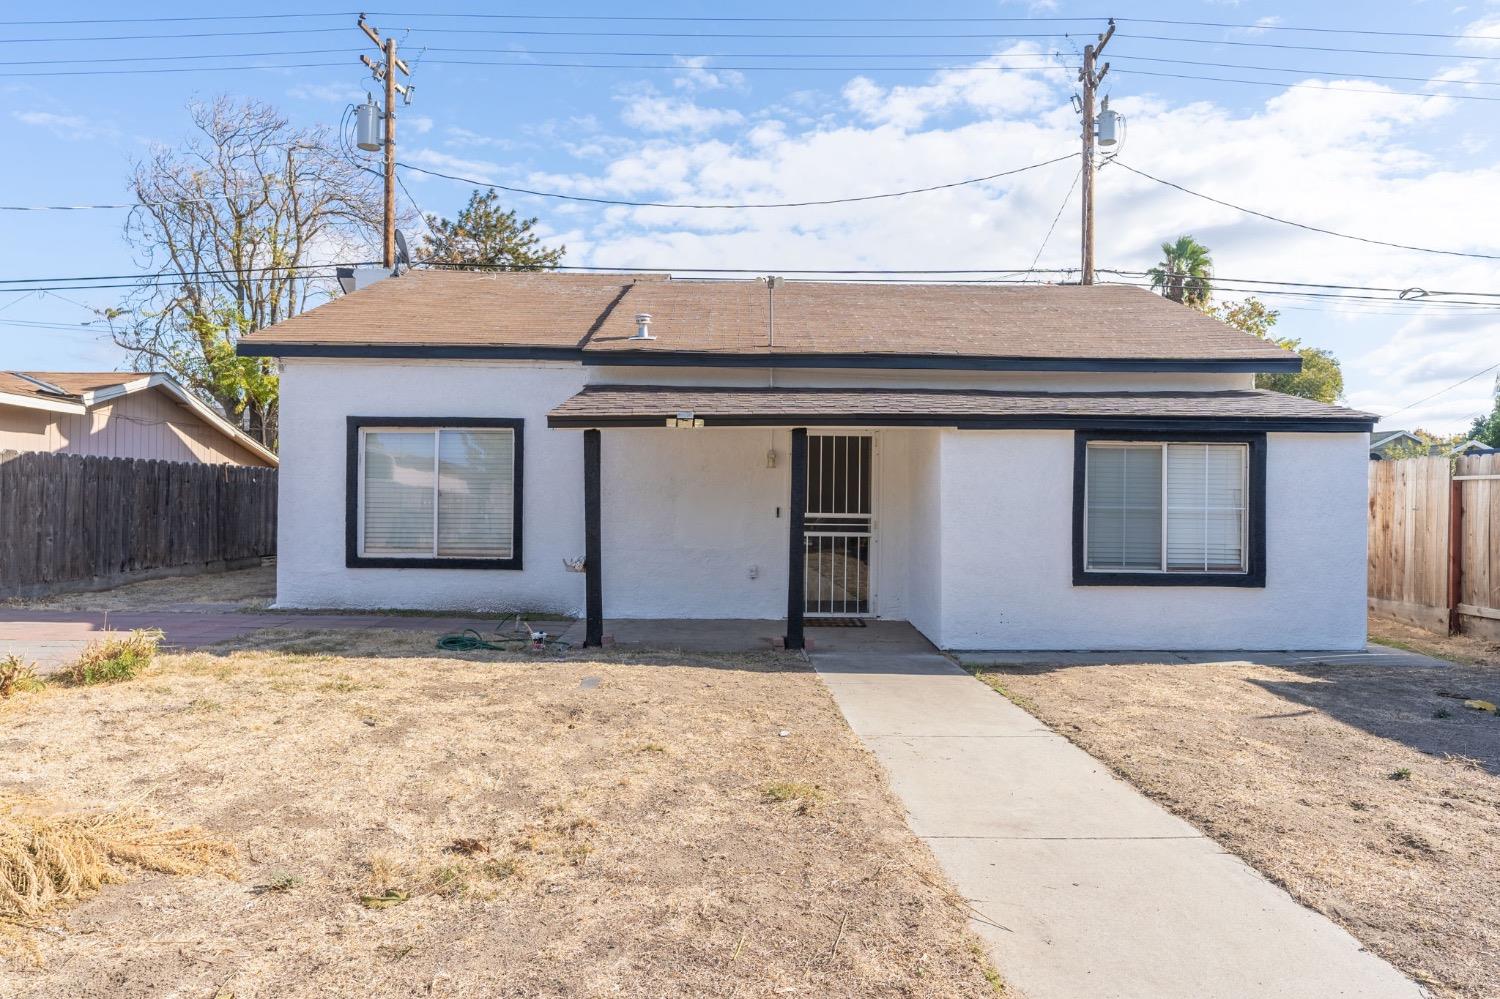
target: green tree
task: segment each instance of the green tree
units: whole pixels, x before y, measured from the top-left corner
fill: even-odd
[[[382,218],[383,204],[378,180],[342,154],[335,136],[325,128],[298,129],[270,105],[221,97],[187,106],[195,131],[180,147],[155,146],[135,167],[129,184],[137,202],[124,233],[149,275],[122,309],[109,311],[114,341],[131,352],[134,369],[166,371],[266,445],[276,447],[278,418],[277,381],[272,359],[237,357],[234,346],[242,335],[297,315],[312,299],[333,293],[326,280],[311,279],[304,269],[342,251],[357,253],[367,247]]]
[[[431,231],[424,239],[417,256],[422,262],[458,265],[474,264],[507,269],[524,270],[554,269],[563,258],[567,247],[546,248],[534,231],[538,218],[520,219],[515,210],[501,211],[497,191],[490,189],[483,193],[475,192],[453,221],[429,214],[426,221]]]
[[[1257,373],[1256,387],[1326,403],[1333,403],[1342,396],[1344,385],[1340,362],[1329,350],[1313,347],[1303,347],[1299,339],[1274,337],[1271,333],[1279,318],[1279,312],[1269,308],[1258,298],[1252,296],[1240,301],[1205,307],[1205,312],[1236,328],[1299,354],[1302,361],[1301,371],[1293,373]]]
[[[1494,403],[1490,413],[1481,415],[1474,420],[1468,436],[1490,448],[1500,448],[1500,376],[1497,375],[1494,394]]]
[[[1213,264],[1209,249],[1185,233],[1174,241],[1161,244],[1163,260],[1148,272],[1153,288],[1170,300],[1200,308],[1207,307],[1212,291],[1212,274]]]

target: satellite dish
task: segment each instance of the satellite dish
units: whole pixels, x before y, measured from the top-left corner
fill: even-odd
[[[395,242],[397,250],[397,266],[403,266],[410,267],[411,261],[407,240],[401,230],[396,229],[394,233]]]

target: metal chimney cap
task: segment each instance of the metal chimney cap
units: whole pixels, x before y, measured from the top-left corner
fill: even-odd
[[[640,341],[652,340],[657,339],[650,333],[650,323],[652,318],[649,313],[638,313],[635,318],[637,325],[637,332],[628,339]]]
[[[651,314],[647,313],[639,313],[634,317],[637,324],[649,325],[652,320]]]

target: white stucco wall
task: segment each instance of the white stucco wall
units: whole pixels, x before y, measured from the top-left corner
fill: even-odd
[[[1365,640],[1365,437],[1359,434],[1271,434],[1267,474],[1267,588],[1075,587],[1071,584],[1072,432],[1065,431],[882,430],[877,437],[875,608],[881,617],[908,619],[940,646],[958,649],[1135,648],[1356,648]],[[571,364],[291,360],[283,371],[278,605],[292,607],[524,609],[578,613],[583,605],[583,578],[561,564],[583,553],[581,432],[546,429],[546,413],[585,385],[586,369]],[[669,430],[607,430],[603,436],[604,597],[606,617],[780,618],[785,614],[789,432],[765,429]],[[518,417],[525,420],[524,566],[523,570],[346,569],[344,548],[346,425],[348,415]],[[765,372],[720,373],[725,381],[764,376]],[[830,385],[848,379],[848,373],[829,372]]]
[[[583,575],[564,571],[562,560],[583,554],[582,460],[580,434],[547,430],[545,413],[583,387],[582,369],[575,365],[516,362],[465,363],[295,360],[285,362],[281,383],[282,460],[279,489],[277,605],[291,607],[410,608],[468,608],[576,611],[583,603]],[[523,570],[345,568],[346,416],[391,416],[503,417],[524,419]]]
[[[910,569],[907,584],[907,619],[940,648],[944,640],[942,612],[943,513],[941,504],[942,432],[937,430],[912,431],[907,464],[907,474],[911,498],[909,532]]]
[[[941,644],[954,649],[1362,649],[1366,638],[1366,437],[1361,434],[1270,434],[1267,449],[1267,575],[1265,588],[1159,587],[1074,587],[1071,581],[1071,515],[1073,444],[1071,431],[941,432]]]

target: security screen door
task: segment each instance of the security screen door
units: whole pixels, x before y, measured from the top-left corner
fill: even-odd
[[[808,435],[808,485],[805,530],[805,613],[811,617],[858,617],[872,614],[873,490],[874,438],[870,435]]]

